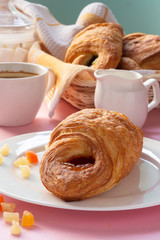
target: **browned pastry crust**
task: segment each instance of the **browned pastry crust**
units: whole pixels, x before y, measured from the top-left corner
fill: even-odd
[[[92,67],[94,69],[103,69],[116,68],[120,60],[122,53],[122,49],[123,29],[119,24],[115,23],[108,22],[106,23],[102,23],[92,24],[87,27],[78,33],[73,40],[66,53],[65,62],[76,64],[85,65]]]
[[[118,113],[100,109],[85,109],[71,115],[64,120],[55,128],[51,134],[48,147],[42,158],[40,165],[40,174],[42,182],[47,189],[59,197],[67,201],[82,200],[98,194],[110,189],[131,172],[139,158],[141,153],[143,142],[143,136],[141,130],[130,122],[127,117]]]
[[[156,35],[152,35],[141,33],[133,33],[125,36],[124,35],[123,42],[123,57],[127,57],[131,59],[136,62],[138,66],[142,69],[160,70],[160,36]],[[123,69],[128,69],[126,64],[126,68],[124,64],[123,65]]]
[[[134,60],[128,57],[122,57],[117,68],[119,69],[132,70],[140,70],[141,68]]]

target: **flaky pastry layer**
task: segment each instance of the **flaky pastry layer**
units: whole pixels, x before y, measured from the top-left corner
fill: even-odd
[[[142,69],[159,70],[160,68],[160,36],[156,35],[147,34],[141,33],[132,33],[125,36],[124,35],[123,42],[123,53],[122,57],[128,58],[129,62],[122,60],[123,62],[122,68],[125,69]],[[134,64],[131,66],[129,58],[133,61],[135,62],[136,66]]]
[[[78,33],[72,41],[66,53],[65,62],[82,65],[86,65],[91,67],[94,69],[98,69],[102,68],[103,69],[116,68],[120,60],[122,53],[122,48],[123,30],[120,25],[116,23],[107,22],[103,23],[92,24],[87,27]]]
[[[67,201],[72,201],[85,199],[96,195],[110,189],[131,172],[139,158],[140,157],[143,143],[143,135],[141,130],[128,120],[128,118],[121,114],[100,109],[85,109],[71,115],[64,120],[55,128],[51,134],[48,147],[42,158],[40,165],[40,174],[42,182],[47,189],[59,197]]]

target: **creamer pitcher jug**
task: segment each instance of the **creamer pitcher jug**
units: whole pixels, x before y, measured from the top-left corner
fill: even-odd
[[[94,98],[95,108],[102,108],[110,111],[114,111],[119,112],[126,115],[136,126],[142,127],[147,117],[148,112],[157,106],[160,102],[160,91],[158,83],[156,79],[151,78],[144,82],[142,80],[142,75],[134,71],[122,70],[115,69],[103,70],[95,70],[95,76],[97,80],[96,83],[95,94]],[[153,94],[154,92],[153,100],[148,104],[148,91],[151,86],[153,87]]]

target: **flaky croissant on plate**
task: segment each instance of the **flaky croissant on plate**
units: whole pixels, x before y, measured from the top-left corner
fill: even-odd
[[[131,172],[139,158],[141,153],[143,142],[143,136],[141,130],[130,122],[127,117],[119,113],[109,111],[100,109],[85,109],[71,115],[64,120],[55,128],[51,134],[48,147],[42,158],[40,165],[40,174],[42,182],[47,189],[65,201],[72,201],[85,199],[96,195],[110,189]]]

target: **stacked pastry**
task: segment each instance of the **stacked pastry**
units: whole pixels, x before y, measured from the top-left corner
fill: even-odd
[[[120,68],[125,69],[131,70],[141,69],[160,70],[160,36],[141,33],[134,33],[124,36],[123,41],[123,53],[119,66]]]
[[[128,118],[121,114],[100,109],[85,109],[71,115],[64,120],[55,128],[51,134],[48,147],[42,158],[40,166],[40,174],[42,182],[49,191],[66,201],[82,200],[94,196],[110,189],[118,183],[132,171],[141,154],[143,142],[143,136],[141,130],[128,120]]]
[[[144,77],[144,81],[151,77],[156,78],[159,82],[160,80],[159,72],[156,72],[156,70],[160,70],[160,36],[156,35],[147,34],[141,33],[135,33],[124,35],[122,27],[116,23],[101,23],[97,24],[93,24],[87,27],[76,35],[68,49],[66,53],[65,60],[68,63],[83,65],[88,66],[93,69],[104,69],[115,68],[129,70],[137,70],[141,72]],[[94,107],[94,97],[95,87],[96,83],[91,82],[90,81],[86,89],[85,79],[81,79],[81,81],[77,82],[74,81],[65,92],[63,96],[64,99],[70,102],[70,99],[72,99],[72,104],[80,109],[88,107]],[[149,101],[153,100],[153,90],[151,87],[149,90]],[[152,72],[145,70],[155,70]],[[82,95],[82,89],[85,92]],[[82,104],[73,104],[80,102]],[[86,93],[87,89],[90,92]],[[75,94],[78,92],[79,90],[79,94]]]
[[[65,60],[66,63],[69,63],[81,65],[85,65],[94,70],[101,68],[117,68],[120,61],[122,55],[123,37],[123,30],[121,26],[116,23],[107,22],[103,23],[92,24],[81,31],[76,35],[68,49],[66,53]],[[71,104],[79,109],[90,108],[94,108],[94,96],[96,83],[95,79],[89,81],[85,78],[76,78],[71,84],[65,91],[62,97],[67,101],[71,103]]]
[[[83,30],[76,35],[66,53],[65,61],[70,63],[90,66],[94,69],[100,69],[119,68],[131,70],[142,69],[147,69],[160,70],[160,36],[156,35],[147,34],[141,33],[134,33],[126,35],[123,35],[123,31],[122,27],[118,24],[114,23],[101,23],[97,24],[93,24]]]

